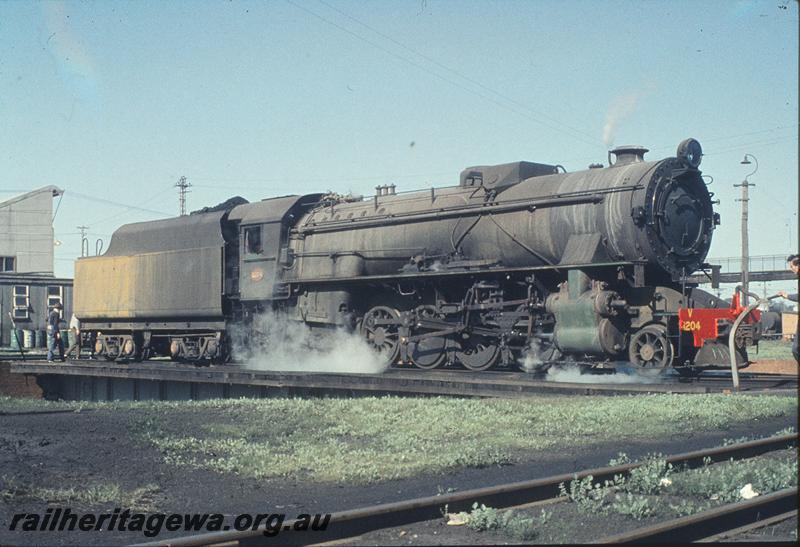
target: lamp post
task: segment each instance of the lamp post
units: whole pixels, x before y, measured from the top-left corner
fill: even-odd
[[[749,252],[748,229],[748,217],[749,187],[756,186],[748,181],[748,177],[754,174],[758,168],[758,163],[756,157],[750,154],[745,154],[743,159],[740,163],[744,165],[749,165],[755,162],[755,169],[747,175],[741,184],[735,184],[734,187],[741,187],[742,191],[741,198],[736,201],[742,201],[742,224],[741,228],[742,234],[742,260],[741,267],[742,271],[743,305],[748,306],[749,274]]]

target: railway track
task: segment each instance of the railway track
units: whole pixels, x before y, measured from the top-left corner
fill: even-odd
[[[274,393],[297,395],[318,393],[369,394],[403,394],[481,397],[521,397],[545,394],[611,395],[645,393],[708,393],[729,391],[732,385],[729,374],[703,374],[692,380],[675,376],[644,377],[627,374],[580,374],[576,371],[552,379],[527,373],[502,371],[476,372],[459,370],[427,371],[412,369],[391,369],[379,374],[357,374],[256,370],[233,365],[202,367],[159,361],[120,364],[112,362],[82,360],[56,364],[39,361],[13,361],[10,367],[12,373],[40,376],[40,383],[51,396],[75,400],[145,400],[222,398],[248,396],[263,397]],[[789,393],[797,390],[797,376],[757,374],[742,372],[740,390],[752,393]]]
[[[357,537],[369,532],[441,518],[445,512],[469,511],[473,504],[477,503],[500,509],[507,509],[562,501],[559,486],[576,478],[580,479],[591,475],[594,483],[611,480],[617,475],[627,475],[640,464],[636,463],[585,470],[579,473],[563,474],[549,477],[391,503],[332,513],[328,527],[323,531],[307,532],[293,532],[291,521],[281,534],[270,537],[265,535],[261,529],[242,531],[215,532],[153,542],[144,545],[166,547],[190,547],[204,545],[221,546],[283,544],[297,545],[321,543]],[[606,542],[656,541],[660,538],[669,538],[679,542],[685,537],[691,541],[722,534],[759,520],[786,515],[797,508],[797,487],[678,519],[660,523],[625,534],[604,538]],[[790,434],[676,455],[664,458],[675,467],[692,468],[702,466],[706,462],[716,463],[736,459],[743,459],[797,446],[798,434]]]
[[[797,516],[797,502],[798,488],[794,487],[740,502],[728,504],[692,515],[674,519],[631,531],[602,538],[596,543],[650,543],[655,542],[676,544],[701,541],[709,542],[722,540]]]

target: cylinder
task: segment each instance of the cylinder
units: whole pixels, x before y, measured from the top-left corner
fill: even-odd
[[[44,348],[48,347],[47,346],[47,334],[45,329],[41,329],[37,331],[38,336],[37,337],[37,347]]]
[[[22,339],[23,343],[23,347],[26,349],[30,349],[34,347],[34,331],[27,329],[23,329],[23,335]]]

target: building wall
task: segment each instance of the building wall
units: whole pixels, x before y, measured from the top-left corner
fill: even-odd
[[[0,257],[15,257],[15,273],[25,273],[54,274],[54,233],[52,225],[53,207],[53,197],[62,193],[57,187],[49,186],[0,203]]]
[[[11,335],[12,323],[9,314],[15,315],[15,302],[14,287],[26,287],[28,304],[26,318],[18,317],[14,320],[18,329],[39,330],[45,329],[49,308],[48,303],[49,289],[60,288],[61,300],[64,307],[62,311],[62,327],[66,328],[72,313],[72,303],[73,281],[69,279],[41,276],[0,274],[0,345],[8,347],[11,343]],[[50,299],[51,305],[56,300]]]

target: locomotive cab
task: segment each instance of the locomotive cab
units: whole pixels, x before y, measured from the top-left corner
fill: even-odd
[[[294,195],[264,200],[240,206],[234,209],[229,216],[229,220],[237,223],[239,234],[239,297],[242,302],[252,303],[269,302],[290,297],[286,285],[281,283],[281,269],[287,262],[289,228],[297,215],[311,204],[319,200],[320,195],[314,194],[305,196]]]

